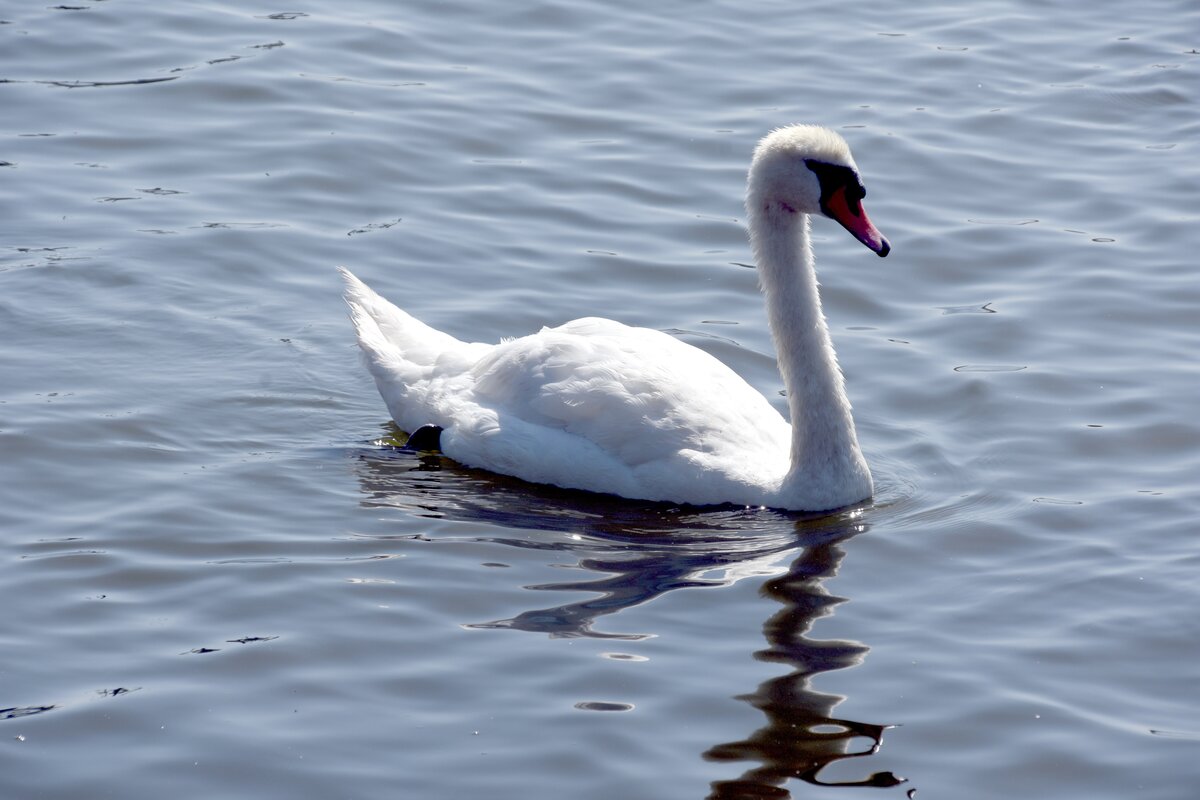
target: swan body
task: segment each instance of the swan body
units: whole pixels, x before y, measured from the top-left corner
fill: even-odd
[[[768,401],[719,360],[662,332],[589,317],[498,344],[466,343],[429,327],[388,302],[343,268],[345,299],[368,367],[395,422],[407,432],[429,425],[441,427],[440,450],[457,462],[534,482],[619,495],[627,498],[701,505],[726,503],[810,511],[830,510],[864,500],[873,493],[870,472],[860,450],[843,383],[821,309],[808,234],[810,213],[831,216],[881,257],[891,249],[860,207],[864,192],[847,145],[837,134],[820,127],[797,125],[773,131],[757,146],[749,177],[746,202],[752,242],[789,403],[790,425]]]

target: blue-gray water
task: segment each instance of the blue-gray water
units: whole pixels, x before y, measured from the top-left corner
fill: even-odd
[[[0,602],[0,793],[6,798],[822,798],[1189,798],[1200,778],[1200,551],[1199,184],[1200,11],[1194,2],[688,2],[183,2],[0,3]],[[466,339],[489,341],[590,314],[668,330],[718,356],[783,404],[741,219],[744,172],[755,140],[772,127],[798,120],[835,126],[850,140],[869,191],[868,208],[895,251],[881,262],[829,222],[814,229],[827,311],[880,495],[862,511],[809,521],[763,511],[673,509],[531,487],[387,449],[388,416],[357,356],[333,266],[344,264],[424,320]]]

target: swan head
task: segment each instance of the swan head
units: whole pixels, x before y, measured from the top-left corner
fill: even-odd
[[[806,214],[826,216],[839,223],[864,245],[882,257],[890,253],[890,245],[870,220],[862,206],[862,200],[866,193],[850,150],[843,138],[827,128],[811,125],[793,125],[775,130],[762,139],[756,149],[748,179],[747,208],[751,215],[763,214],[767,218],[788,218]]]

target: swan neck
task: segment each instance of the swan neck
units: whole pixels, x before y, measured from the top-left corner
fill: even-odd
[[[767,308],[769,326],[777,352],[779,366],[787,394],[792,429],[791,469],[786,480],[812,483],[814,472],[835,483],[853,483],[867,470],[859,448],[853,418],[822,307],[810,241],[808,216],[785,207],[751,209],[751,237]]]

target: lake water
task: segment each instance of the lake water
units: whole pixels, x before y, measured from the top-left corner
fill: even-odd
[[[1200,156],[1200,6],[1190,1],[961,3],[611,2],[265,3],[84,1],[0,4],[0,597],[0,793],[6,798],[853,798],[1191,798],[1200,779],[1200,365]],[[395,430],[357,354],[334,267],[342,263],[422,319],[467,340],[493,341],[589,314],[667,330],[721,358],[784,408],[742,220],[744,175],[755,141],[772,127],[797,121],[826,123],[849,139],[869,190],[868,210],[895,250],[880,261],[829,222],[813,230],[827,313],[879,491],[872,505],[815,519],[747,509],[680,509],[528,486],[389,448]]]

